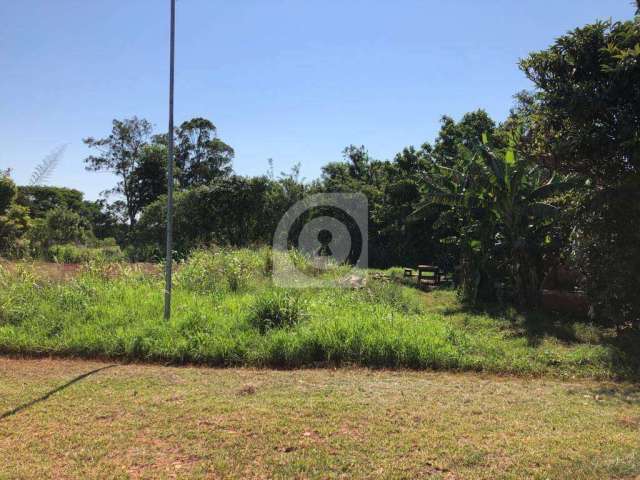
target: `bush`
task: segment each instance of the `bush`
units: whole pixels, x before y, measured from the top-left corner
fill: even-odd
[[[36,225],[38,232],[34,232],[35,237],[42,241],[43,245],[49,246],[53,244],[80,243],[86,243],[93,236],[87,221],[77,213],[64,207],[59,207],[48,211],[43,220]]]
[[[256,328],[263,334],[272,329],[277,328],[291,327],[297,324],[306,314],[306,303],[300,295],[299,290],[274,289],[270,289],[258,297],[253,305],[249,321],[252,326]]]
[[[30,242],[27,233],[31,225],[31,219],[26,208],[14,203],[6,210],[5,214],[0,215],[0,255],[4,255],[15,258],[19,258],[27,256],[29,252]]]
[[[77,246],[73,244],[64,244],[62,245],[54,245],[47,250],[46,258],[57,263],[69,264],[76,263],[85,263],[93,261],[100,262],[117,262],[125,260],[124,255],[118,246],[95,248],[90,248],[81,246]]]
[[[213,248],[194,251],[187,261],[182,264],[176,275],[176,282],[188,289],[196,292],[207,293],[218,291],[227,291],[236,292],[245,290],[250,283],[258,283],[266,277],[267,259],[270,254],[270,250],[265,248],[257,250],[244,249],[236,250]]]

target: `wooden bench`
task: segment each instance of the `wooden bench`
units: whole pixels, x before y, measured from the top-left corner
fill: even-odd
[[[427,290],[431,287],[439,286],[440,284],[441,276],[439,267],[435,266],[427,265],[418,265],[418,277],[417,281],[418,287]]]

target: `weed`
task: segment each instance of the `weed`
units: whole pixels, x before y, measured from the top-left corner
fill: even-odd
[[[252,307],[249,319],[250,324],[256,328],[263,334],[272,329],[277,328],[292,327],[302,320],[306,313],[306,303],[302,298],[298,290],[274,289],[266,291],[259,296]]]

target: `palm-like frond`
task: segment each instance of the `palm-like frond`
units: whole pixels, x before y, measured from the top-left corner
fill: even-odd
[[[44,158],[35,168],[30,178],[30,185],[33,186],[41,184],[47,181],[57,166],[68,145],[63,145],[58,147],[51,153]]]
[[[440,229],[449,226],[454,226],[457,222],[457,217],[453,210],[448,210],[441,213],[432,225],[433,229]]]
[[[581,181],[577,177],[573,177],[565,180],[561,180],[554,176],[546,183],[532,191],[528,198],[531,201],[536,201],[543,200],[547,198],[567,192],[579,186]]]

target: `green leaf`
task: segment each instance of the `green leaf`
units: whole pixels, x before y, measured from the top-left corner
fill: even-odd
[[[481,242],[478,240],[472,240],[469,242],[469,246],[473,251],[477,252],[480,252],[481,248]]]
[[[486,132],[483,132],[482,135],[482,143],[485,145],[489,144],[488,143],[488,136]]]
[[[505,157],[505,161],[508,165],[512,166],[516,163],[515,154],[513,149],[508,149],[506,152]]]

